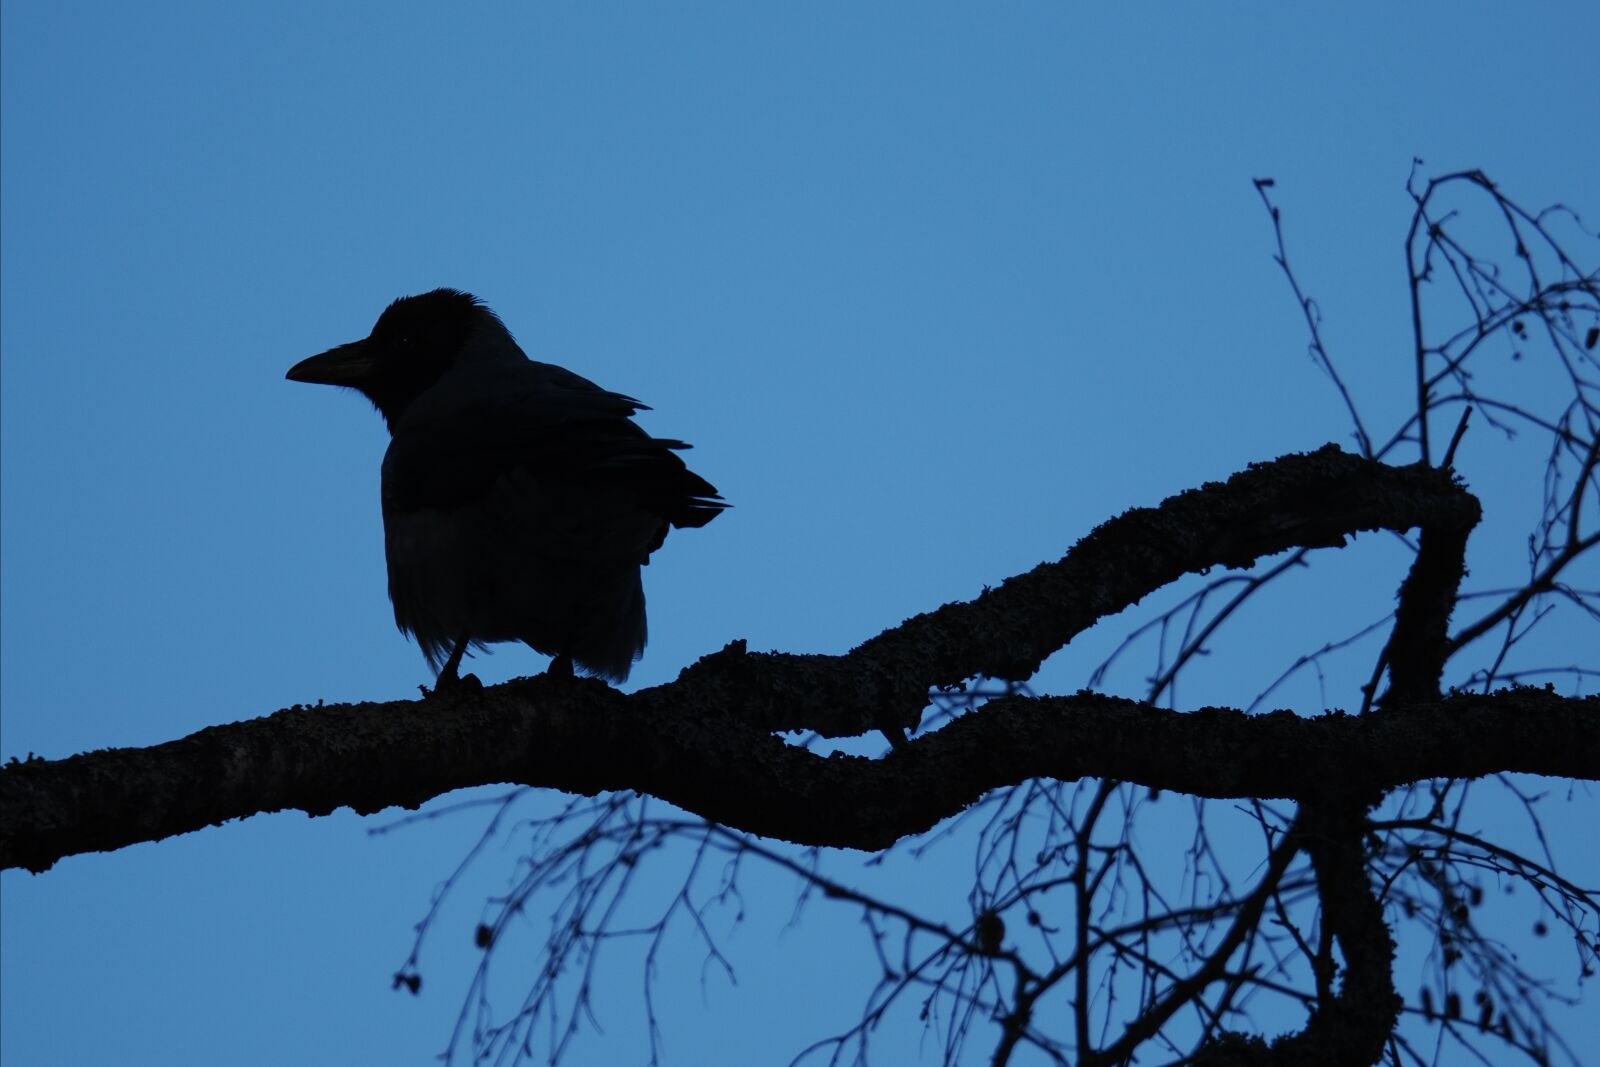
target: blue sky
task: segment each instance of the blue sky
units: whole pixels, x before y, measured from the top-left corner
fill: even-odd
[[[1433,172],[1480,166],[1521,202],[1600,212],[1593,64],[1600,14],[1592,4],[1225,5],[937,4],[57,4],[12,0],[0,12],[0,637],[0,757],[153,743],[302,701],[405,698],[427,677],[420,654],[394,631],[384,585],[376,477],[386,434],[360,398],[281,380],[296,359],[364,334],[389,299],[447,284],[486,298],[530,352],[649,403],[648,429],[695,443],[690,459],[736,506],[708,528],[675,535],[646,573],[653,641],[629,685],[655,685],[733,638],[787,651],[843,651],[886,626],[1056,556],[1104,518],[1259,460],[1349,437],[1339,401],[1305,355],[1304,325],[1271,260],[1271,231],[1250,179],[1273,176],[1302,280],[1320,299],[1333,352],[1372,422],[1390,426],[1409,401],[1401,243],[1410,208],[1403,186],[1415,155]],[[377,820],[278,815],[0,879],[4,896],[0,1055],[7,1064],[426,1062],[444,1043],[474,958],[466,934],[437,951],[422,998],[388,990],[412,926],[474,833],[468,819],[369,837]],[[674,1062],[768,1062],[851,1020],[852,994],[834,979],[860,949],[853,915],[787,928],[793,887],[754,875],[767,890],[738,931],[739,985],[699,988],[700,958],[684,947],[685,1023],[670,1036]],[[1240,620],[1247,656],[1202,672],[1187,700],[1240,703],[1325,633],[1263,617]],[[1398,572],[1381,544],[1358,544],[1349,562],[1293,592],[1331,629],[1387,611]],[[1468,479],[1515,502],[1475,541],[1475,573],[1515,575],[1532,480],[1486,435]],[[619,967],[592,1062],[642,1062],[635,971]],[[1075,690],[1121,631],[1107,627],[1052,660],[1042,685]],[[508,647],[472,666],[488,682],[543,669],[533,653]],[[1303,686],[1282,699],[1311,711],[1317,692]],[[729,1042],[720,1052],[695,1032],[710,1024]],[[1337,677],[1328,703],[1355,703]],[[1563,805],[1595,816],[1592,794]]]

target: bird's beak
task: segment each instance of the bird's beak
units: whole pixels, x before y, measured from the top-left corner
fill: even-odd
[[[369,380],[375,364],[366,340],[344,344],[295,364],[285,375],[289,381],[357,387]]]

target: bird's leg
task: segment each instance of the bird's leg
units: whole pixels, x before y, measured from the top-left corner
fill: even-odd
[[[460,663],[464,655],[468,641],[465,637],[457,641],[450,656],[439,673],[437,683],[440,687],[452,685],[459,680],[458,671]]]
[[[464,635],[455,645],[450,656],[436,678],[434,692],[439,692],[465,684],[474,687],[481,685],[475,675],[460,676],[457,671],[470,642],[470,636]]]
[[[552,659],[546,673],[552,676],[569,678],[574,676],[574,667],[570,655],[564,653]]]

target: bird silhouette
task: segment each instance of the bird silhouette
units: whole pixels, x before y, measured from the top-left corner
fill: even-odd
[[[649,436],[630,417],[647,406],[558,366],[530,360],[498,317],[480,299],[458,290],[444,288],[396,300],[380,315],[369,336],[300,361],[286,373],[289,380],[352,387],[371,400],[392,433],[380,476],[389,590],[398,629],[415,638],[441,686],[457,683],[459,666],[468,649],[517,640],[552,658],[551,673],[582,671],[615,682],[624,681],[646,645],[647,624],[640,570],[673,528],[702,527],[728,506],[709,482],[691,472],[676,453],[688,444]]]

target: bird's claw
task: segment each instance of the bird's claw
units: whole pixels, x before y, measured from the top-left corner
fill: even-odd
[[[425,686],[419,686],[425,696],[435,696],[447,693],[474,692],[483,689],[483,685],[480,679],[474,674],[458,675],[453,673],[448,675],[442,674],[437,678],[434,686],[431,691]]]

